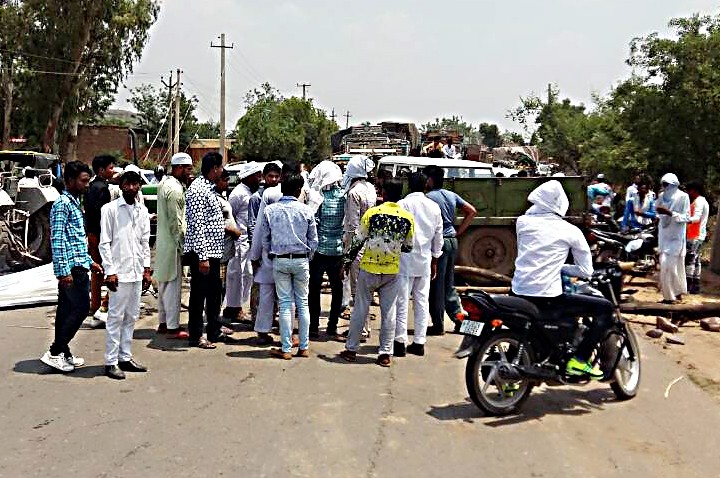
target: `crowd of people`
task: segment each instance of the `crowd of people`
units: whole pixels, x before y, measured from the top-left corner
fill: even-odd
[[[624,231],[657,226],[660,272],[659,277],[664,303],[672,304],[678,302],[686,293],[695,294],[700,293],[701,258],[700,253],[707,236],[707,225],[711,208],[704,194],[703,181],[689,180],[682,187],[678,176],[669,172],[660,179],[661,190],[658,194],[654,191],[652,178],[646,175],[637,175],[627,188],[624,196],[601,174],[597,176],[587,190],[592,210],[599,222],[607,222]]]
[[[426,336],[445,334],[444,319],[446,312],[458,325],[465,314],[455,289],[453,273],[458,237],[467,230],[477,210],[452,191],[443,189],[444,169],[433,165],[408,176],[409,193],[403,198],[404,181],[390,177],[373,178],[374,161],[362,156],[353,157],[343,170],[332,161],[322,161],[306,173],[296,162],[246,163],[237,171],[238,185],[228,192],[229,174],[219,153],[209,153],[202,158],[199,177],[193,179],[193,162],[186,153],[177,153],[157,186],[157,231],[154,260],[151,270],[150,217],[139,190],[143,180],[135,169],[127,168],[119,178],[119,194],[114,199],[107,181],[116,176],[114,160],[108,156],[96,157],[91,168],[80,162],[68,162],[64,172],[65,190],[51,210],[51,231],[54,272],[60,282],[54,341],[40,360],[59,371],[70,372],[85,363],[68,346],[86,318],[101,309],[101,286],[109,290],[105,328],[106,337],[105,372],[110,378],[123,379],[126,372],[142,372],[148,369],[133,358],[131,349],[134,327],[140,313],[142,290],[147,289],[154,277],[158,293],[158,334],[203,350],[215,349],[218,343],[236,345],[241,342],[233,336],[232,323],[252,323],[260,347],[274,345],[273,328],[279,329],[279,347],[270,349],[269,356],[284,360],[309,356],[310,341],[320,337],[321,291],[326,276],[332,297],[324,334],[346,344],[339,357],[354,362],[360,345],[373,334],[369,308],[378,294],[380,311],[378,364],[387,368],[395,357],[425,354]],[[187,328],[180,323],[183,277],[191,276]],[[348,331],[338,334],[339,322],[349,304],[353,306]],[[408,335],[408,304],[413,298],[414,334],[411,344]],[[457,230],[454,224],[458,211],[465,218]]]

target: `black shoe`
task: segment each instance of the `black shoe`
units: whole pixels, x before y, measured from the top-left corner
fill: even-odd
[[[270,346],[274,344],[274,339],[267,333],[258,333],[258,336],[256,340],[256,345],[261,347]]]
[[[406,349],[407,353],[412,354],[419,356],[423,356],[425,355],[425,351],[424,346],[423,344],[412,343]]]
[[[221,334],[215,339],[210,341],[214,343],[224,343],[227,345],[237,345],[242,343],[240,339],[237,339],[229,336],[225,334]]]
[[[393,350],[393,356],[396,357],[405,357],[406,355],[406,348],[405,343],[394,341]]]
[[[118,362],[118,366],[121,371],[132,372],[147,372],[148,368],[132,359],[128,361],[122,361]]]
[[[333,337],[337,336],[337,328],[328,326],[326,330],[326,334],[329,336]]]
[[[318,339],[320,335],[319,332],[319,330],[310,330],[309,333],[309,338],[312,339]]]
[[[105,375],[110,378],[117,380],[122,380],[126,378],[125,374],[118,365],[112,365],[110,366],[105,366]]]
[[[432,326],[427,329],[427,331],[426,335],[431,336],[441,336],[445,334],[444,328]]]

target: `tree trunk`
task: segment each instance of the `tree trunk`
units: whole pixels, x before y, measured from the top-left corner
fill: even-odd
[[[73,115],[68,121],[68,125],[64,129],[60,146],[60,156],[64,162],[73,161],[77,160],[77,149],[76,151],[79,121],[79,117],[77,115]]]
[[[710,263],[710,267],[711,271],[717,274],[720,274],[720,208],[718,212],[715,228],[713,235],[712,246],[712,251]],[[720,207],[720,202],[718,204]]]
[[[82,31],[78,37],[78,42],[71,54],[72,64],[60,83],[57,95],[51,109],[51,113],[49,118],[43,135],[42,148],[44,152],[50,152],[55,141],[55,135],[65,104],[66,99],[70,97],[76,93],[82,81],[81,77],[82,73],[81,65],[82,55],[90,39],[91,32],[98,9],[101,2],[92,2],[87,8]],[[75,116],[77,112],[72,112],[71,116]]]
[[[512,280],[510,277],[500,274],[490,270],[480,268],[465,266],[455,266],[454,270],[455,276],[463,279],[472,285],[479,285],[498,284],[509,285]]]
[[[706,317],[720,316],[720,303],[686,304],[666,304],[651,302],[629,302],[620,305],[620,309],[623,313],[639,315],[658,315],[668,317],[682,321],[691,320],[695,320]]]
[[[12,66],[13,60],[8,58],[7,63],[3,63],[2,76],[2,89],[4,97],[3,126],[2,124],[2,140],[0,144],[0,149],[9,149],[10,145],[11,121],[13,102],[13,90],[14,88],[12,76],[13,72]]]

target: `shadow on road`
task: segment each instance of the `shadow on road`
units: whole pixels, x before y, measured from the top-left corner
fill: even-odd
[[[432,406],[427,414],[438,420],[445,421],[460,420],[473,423],[480,418],[487,427],[498,427],[519,424],[527,421],[534,420],[550,415],[575,416],[583,415],[596,411],[603,410],[605,404],[614,402],[616,399],[614,394],[609,388],[586,390],[555,389],[547,387],[532,393],[518,413],[501,417],[484,416],[481,410],[472,403],[469,398],[464,402],[440,406]]]
[[[169,339],[165,336],[157,333],[154,329],[148,328],[136,329],[133,335],[133,340],[148,340],[146,347],[157,350],[173,352],[184,352],[188,351],[188,345],[187,340],[183,340]]]
[[[60,374],[62,373],[46,365],[38,359],[30,359],[17,362],[13,368],[13,371],[18,373],[42,375],[51,374]],[[76,368],[74,372],[63,374],[69,377],[80,378],[92,378],[104,375],[104,366],[98,365],[87,366]]]

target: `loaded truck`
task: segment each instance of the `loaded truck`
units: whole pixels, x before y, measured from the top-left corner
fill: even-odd
[[[539,185],[551,179],[560,181],[571,203],[566,219],[579,226],[583,223],[583,214],[586,209],[586,197],[583,177],[494,177],[491,164],[471,161],[436,158],[391,156],[379,159],[377,166],[378,170],[387,170],[397,177],[402,177],[432,164],[442,166],[445,171],[444,188],[455,192],[477,209],[477,215],[471,226],[459,240],[459,247],[456,264],[481,268],[507,275],[512,274],[517,253],[517,242],[515,232],[515,220],[526,211],[529,206],[527,199],[528,194]],[[455,224],[460,225],[462,218],[458,218]]]

